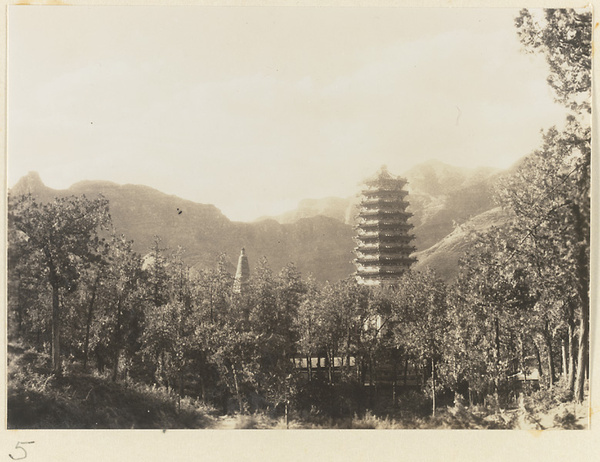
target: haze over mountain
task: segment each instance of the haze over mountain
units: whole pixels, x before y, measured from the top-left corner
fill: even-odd
[[[308,199],[301,201],[297,209],[273,218],[266,217],[250,223],[230,221],[215,205],[200,204],[163,193],[147,186],[118,184],[100,181],[81,181],[64,190],[56,190],[46,187],[37,173],[31,172],[17,182],[10,192],[14,195],[30,193],[44,202],[58,196],[85,194],[89,198],[102,194],[109,200],[111,217],[116,230],[134,241],[134,249],[141,254],[147,254],[156,234],[160,236],[165,248],[184,247],[186,262],[197,268],[214,268],[219,255],[226,252],[233,270],[241,248],[246,248],[252,270],[262,256],[266,256],[272,269],[277,272],[289,262],[294,262],[304,275],[313,274],[318,281],[335,281],[353,274],[354,223],[359,197],[341,198]],[[465,230],[482,228],[502,220],[502,214],[494,208],[491,188],[500,172],[489,168],[466,169],[452,166],[436,161],[430,161],[413,168],[403,174],[408,180],[410,210],[414,215],[412,219],[419,262],[417,268],[431,265],[447,280],[454,276],[459,255],[465,251]]]
[[[408,200],[410,204],[409,210],[414,214],[411,221],[414,226],[415,242],[418,251],[425,250],[453,231],[456,226],[466,222],[471,218],[494,207],[491,187],[501,170],[487,167],[481,167],[469,169],[449,165],[436,160],[431,160],[414,167],[402,174],[408,181],[407,188],[409,192]],[[281,223],[293,223],[300,219],[321,215],[331,217],[354,227],[358,209],[360,191],[356,190],[358,195],[346,198],[329,197],[322,199],[306,199],[300,202],[296,209],[274,217],[264,217],[260,219],[271,218]]]

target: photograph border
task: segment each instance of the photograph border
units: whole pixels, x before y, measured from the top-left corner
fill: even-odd
[[[593,282],[599,280],[598,247],[599,230],[598,189],[600,182],[598,170],[598,142],[592,135],[592,215],[591,274],[590,419],[590,430],[572,431],[500,430],[493,431],[467,430],[385,430],[370,432],[363,430],[277,430],[263,431],[201,430],[7,430],[6,412],[2,412],[2,427],[0,431],[0,460],[57,461],[63,462],[97,460],[126,461],[143,460],[147,461],[196,459],[201,461],[246,460],[268,461],[349,460],[455,461],[592,460],[600,448],[600,401],[593,391],[592,383],[600,383],[597,337],[599,326],[597,288]],[[6,326],[6,291],[7,285],[6,258],[7,124],[7,66],[7,13],[9,5],[45,5],[56,7],[108,5],[161,6],[249,6],[259,8],[263,6],[304,6],[308,7],[331,6],[339,7],[356,6],[367,8],[390,6],[401,8],[412,7],[453,7],[517,8],[586,7],[581,2],[571,1],[440,1],[254,1],[135,1],[78,1],[20,2],[3,0],[4,7],[0,21],[4,44],[2,51],[2,81],[4,88],[0,95],[0,100],[5,110],[3,133],[0,137],[4,154],[1,181],[4,190],[0,239],[4,267],[0,273],[1,307],[3,326],[0,347],[4,359],[0,364],[2,402],[6,405]],[[598,133],[597,89],[593,85],[592,98],[593,113],[592,134]],[[599,38],[598,18],[594,8],[594,44]],[[598,53],[596,49],[593,58],[593,75],[598,68]],[[595,0],[589,7],[599,6],[600,0]]]

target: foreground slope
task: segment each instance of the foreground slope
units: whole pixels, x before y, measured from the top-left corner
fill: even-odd
[[[173,394],[163,389],[131,382],[111,382],[107,376],[77,370],[75,366],[62,377],[52,376],[49,357],[15,344],[8,344],[8,375],[7,408],[8,428],[29,429],[71,428],[82,429],[155,428],[205,428],[213,426],[215,420],[208,407],[187,399],[178,404]]]

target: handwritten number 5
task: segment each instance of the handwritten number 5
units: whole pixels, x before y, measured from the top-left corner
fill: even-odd
[[[27,452],[24,447],[20,446],[23,445],[28,444],[32,444],[35,442],[33,441],[29,441],[27,442],[18,442],[15,448],[20,450],[23,452],[22,456],[18,457],[19,456],[13,456],[13,453],[9,454],[9,457],[13,460],[21,460],[27,458]]]

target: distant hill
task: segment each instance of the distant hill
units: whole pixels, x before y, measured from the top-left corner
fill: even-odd
[[[453,231],[455,227],[482,213],[495,207],[493,196],[493,185],[498,176],[494,175],[482,180],[451,190],[440,196],[434,196],[424,203],[417,205],[416,200],[424,200],[419,194],[412,195],[412,210],[415,215],[414,220],[415,227],[413,231],[416,237],[415,244],[418,250],[425,250]]]
[[[471,245],[470,231],[483,231],[492,226],[500,226],[506,223],[509,218],[508,214],[498,207],[475,216],[463,224],[458,226],[449,234],[441,240],[426,250],[416,253],[417,262],[414,267],[415,270],[423,270],[427,267],[434,268],[440,277],[448,282],[455,278],[458,273],[458,263],[460,258],[464,255]]]
[[[186,250],[185,257],[188,264],[198,268],[214,268],[221,252],[227,253],[232,269],[236,263],[241,248],[245,246],[249,259],[251,271],[262,256],[266,256],[272,269],[277,272],[289,262],[294,262],[303,274],[312,273],[316,279],[336,281],[346,277],[353,272],[352,255],[354,230],[350,226],[332,218],[316,216],[299,220],[292,224],[280,224],[271,219],[253,223],[232,222],[213,205],[200,204],[162,193],[146,186],[134,185],[118,185],[110,182],[92,181],[80,182],[65,190],[54,190],[45,186],[37,173],[31,173],[21,179],[11,190],[11,194],[31,194],[43,201],[63,196],[84,194],[92,199],[100,193],[109,200],[111,217],[116,230],[134,241],[134,249],[143,255],[148,252],[155,235],[159,235],[165,247],[174,248],[181,246]]]
[[[143,255],[148,252],[155,235],[160,235],[165,247],[174,248],[181,245],[185,250],[186,262],[197,268],[213,268],[220,254],[225,252],[229,258],[229,267],[234,270],[241,247],[246,248],[252,271],[261,256],[266,256],[272,269],[277,272],[289,262],[294,262],[304,275],[311,273],[319,281],[336,281],[353,274],[354,223],[359,197],[342,198],[308,199],[301,201],[297,209],[273,218],[267,217],[251,223],[232,222],[213,205],[195,203],[140,185],[123,185],[102,181],[82,181],[65,190],[56,190],[46,187],[37,173],[32,172],[21,179],[11,190],[11,194],[32,194],[44,201],[59,196],[86,194],[89,198],[102,194],[109,200],[112,219],[116,230],[134,241],[134,249]],[[488,168],[468,169],[450,166],[436,161],[430,161],[412,168],[404,174],[408,181],[410,208],[419,263],[417,269],[430,264],[446,279],[452,278],[459,253],[465,248],[456,230],[467,222],[470,227],[484,227],[498,218],[492,198],[493,184],[502,173]]]
[[[319,215],[330,217],[347,224],[353,224],[353,205],[359,200],[354,197],[343,198],[335,197],[330,197],[321,199],[304,199],[299,203],[297,208],[274,217],[268,216],[262,217],[255,221],[261,221],[267,219],[273,219],[282,224],[294,223],[300,219],[313,217]]]

